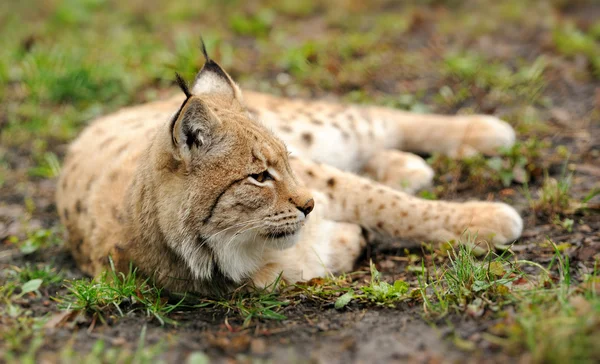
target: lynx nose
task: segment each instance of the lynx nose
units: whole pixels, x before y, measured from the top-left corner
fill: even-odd
[[[303,205],[305,206],[299,207],[300,206],[296,207],[306,216],[314,209],[314,202],[313,198],[311,198]]]

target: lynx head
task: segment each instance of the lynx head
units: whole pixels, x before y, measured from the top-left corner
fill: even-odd
[[[302,224],[314,207],[314,202],[308,190],[300,186],[290,167],[285,145],[259,122],[251,117],[244,106],[240,90],[227,73],[207,55],[203,45],[206,62],[190,89],[178,75],[177,80],[186,98],[171,120],[157,136],[151,148],[155,167],[156,211],[161,231],[171,249],[178,253],[198,279],[209,279],[215,268],[234,281],[242,280],[256,268],[264,249],[284,249],[292,246]]]

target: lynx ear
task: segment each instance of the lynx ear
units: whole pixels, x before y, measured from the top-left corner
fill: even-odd
[[[191,161],[193,154],[209,149],[213,141],[214,132],[220,121],[200,99],[196,97],[190,96],[185,100],[180,109],[173,118],[171,125],[171,133],[172,143],[175,150],[176,158],[183,160],[187,165]]]
[[[218,94],[231,97],[241,101],[242,99],[241,92],[238,87],[228,74],[214,61],[208,56],[204,42],[201,39],[201,49],[206,61],[202,69],[197,75],[191,92],[195,95],[202,94]]]

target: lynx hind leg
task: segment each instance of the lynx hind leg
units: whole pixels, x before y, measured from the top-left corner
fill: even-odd
[[[409,193],[413,193],[423,188],[430,186],[434,176],[434,172],[424,159],[417,155],[410,153],[393,150],[383,150],[375,153],[371,159],[365,164],[363,172],[369,177],[380,183],[395,189]]]

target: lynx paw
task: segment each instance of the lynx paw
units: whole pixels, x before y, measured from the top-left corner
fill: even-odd
[[[510,244],[520,237],[523,227],[523,220],[514,208],[503,203],[479,202],[469,202],[462,205],[463,215],[459,220],[457,227],[457,232],[466,230],[471,233],[471,236],[476,236],[478,242],[485,241],[495,246]]]
[[[502,147],[509,147],[514,144],[516,137],[513,128],[507,123],[496,117],[487,115],[476,115],[472,116],[458,116],[464,124],[464,135],[460,143],[454,151],[449,151],[449,155],[453,157],[466,157],[474,154],[481,153],[488,155],[494,155],[498,153],[498,149]]]

